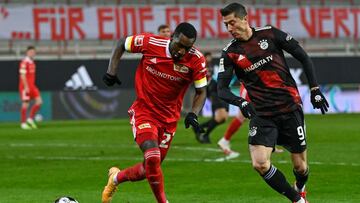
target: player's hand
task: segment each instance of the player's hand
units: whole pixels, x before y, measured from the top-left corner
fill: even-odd
[[[324,114],[328,111],[329,105],[326,99],[322,93],[321,92],[319,88],[314,88],[316,89],[311,90],[311,102],[313,106],[314,109],[320,109],[322,113],[323,114]]]
[[[239,107],[241,111],[241,112],[244,116],[246,118],[250,119],[254,117],[255,115],[256,117],[256,112],[254,106],[252,104],[245,100],[246,99],[241,98]]]
[[[203,128],[201,128],[198,122],[198,119],[196,114],[192,112],[190,112],[186,115],[185,120],[185,127],[188,128],[190,127],[190,125],[193,127],[196,132],[203,133],[205,132]]]
[[[103,82],[108,86],[113,86],[116,82],[119,85],[121,85],[121,82],[116,75],[111,75],[107,73],[105,74],[104,74],[103,78]]]

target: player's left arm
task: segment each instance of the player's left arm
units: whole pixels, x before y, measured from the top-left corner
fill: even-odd
[[[200,112],[204,105],[206,98],[206,91],[207,81],[206,77],[207,73],[207,69],[202,65],[200,64],[205,64],[205,60],[202,56],[199,61],[200,61],[196,66],[194,69],[193,74],[195,90],[195,93],[193,101],[192,108],[191,112],[188,113],[185,118],[185,126],[186,128],[190,127],[190,125],[198,132],[204,132],[204,131],[199,125],[198,119],[197,116]]]
[[[304,50],[294,38],[290,35],[278,29],[273,28],[276,39],[281,48],[289,53],[302,64],[305,74],[308,80],[309,86],[311,93],[311,101],[314,108],[320,109],[323,115],[328,111],[329,105],[326,99],[322,93],[321,94],[320,88],[316,80],[316,76],[315,75],[313,62]]]

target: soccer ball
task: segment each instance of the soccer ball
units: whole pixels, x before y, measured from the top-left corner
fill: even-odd
[[[57,199],[56,198],[55,203],[78,203],[78,201],[71,197],[61,197]]]
[[[36,122],[40,122],[43,121],[43,116],[40,114],[36,114],[34,118],[34,119]]]

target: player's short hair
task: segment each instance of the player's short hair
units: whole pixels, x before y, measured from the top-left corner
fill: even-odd
[[[30,46],[27,47],[26,51],[33,50],[35,50],[35,46],[30,45]]]
[[[226,16],[231,14],[234,13],[235,15],[235,17],[244,18],[247,14],[246,8],[241,4],[237,3],[232,3],[221,9],[220,8],[220,12],[222,16]]]
[[[195,40],[197,36],[197,32],[195,28],[192,24],[186,22],[182,22],[184,23],[181,23],[176,27],[174,32],[173,35],[174,37],[178,37],[180,34],[181,33],[187,37],[191,39],[194,38]]]
[[[171,28],[167,25],[163,24],[159,26],[157,30],[159,32],[161,32],[159,31],[167,28]]]
[[[204,54],[204,57],[211,56],[212,56],[212,53],[210,52],[204,52],[203,56]]]

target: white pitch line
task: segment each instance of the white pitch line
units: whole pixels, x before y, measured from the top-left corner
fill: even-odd
[[[0,146],[16,147],[54,147],[67,148],[71,147],[78,148],[94,148],[98,147],[115,148],[139,148],[136,144],[132,145],[124,144],[113,144],[109,145],[103,144],[96,145],[92,144],[80,144],[58,143],[46,143],[42,144],[36,143],[8,143],[10,144],[1,143]],[[100,160],[114,160],[112,161],[121,160],[134,160],[141,161],[142,158],[109,157],[57,157],[37,156],[33,157],[27,156],[5,156],[6,159],[18,159],[41,160]],[[222,162],[245,163],[251,163],[251,160],[240,159],[236,159],[228,160],[223,156],[211,159],[185,158],[166,158],[167,161],[182,162]],[[170,147],[173,149],[188,151],[201,151],[218,152],[222,152],[219,148],[201,147],[194,147],[178,146],[174,145]],[[326,165],[349,166],[360,166],[360,163],[328,162],[323,162],[313,161],[308,163],[311,165]],[[280,164],[289,164],[292,162],[281,160],[274,162]]]
[[[58,156],[60,157],[52,156],[33,156],[35,157],[29,156],[5,156],[5,159],[13,160],[17,160],[21,159],[26,160],[58,160],[63,161],[61,160],[80,161],[119,161],[123,160],[128,161],[141,161],[144,160],[140,157],[136,158],[132,157],[113,157],[115,156],[107,157],[88,157],[66,156]],[[250,164],[252,160],[243,159],[239,159],[225,160],[223,161],[219,159],[221,158],[211,159],[188,158],[169,158],[171,157],[164,159],[167,161],[176,162],[224,162],[239,163],[243,163]],[[341,162],[337,163],[331,162],[326,163],[324,162],[309,162],[310,165],[325,165],[348,166],[352,166],[356,167],[360,166],[360,164],[358,163],[347,163]],[[273,161],[273,163],[282,164],[290,164],[291,162],[281,160],[283,161]]]

